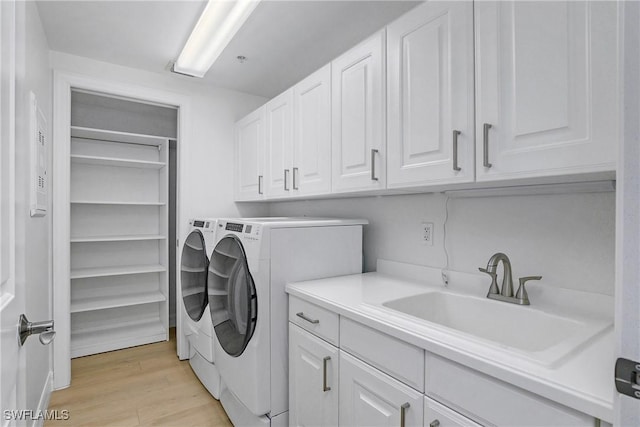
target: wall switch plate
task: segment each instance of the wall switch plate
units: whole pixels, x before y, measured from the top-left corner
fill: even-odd
[[[422,239],[424,244],[426,245],[433,246],[433,241],[434,223],[430,222],[423,222],[422,225]]]

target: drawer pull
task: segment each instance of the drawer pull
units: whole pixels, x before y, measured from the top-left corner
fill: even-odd
[[[437,419],[436,419],[430,423],[429,426],[430,427],[439,427],[440,425],[440,421]]]
[[[316,319],[312,319],[306,316],[303,312],[298,312],[300,313],[296,313],[296,317],[297,316],[310,323],[314,324],[318,324],[320,320]]]
[[[327,385],[327,362],[331,360],[331,356],[327,356],[323,358],[323,392],[330,391],[331,387]]]
[[[405,427],[406,410],[410,408],[410,403],[406,402],[407,403],[402,404],[400,408],[400,427]]]

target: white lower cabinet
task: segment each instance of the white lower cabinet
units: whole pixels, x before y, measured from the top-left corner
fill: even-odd
[[[340,380],[339,425],[344,426],[422,426],[423,420],[423,395],[389,376],[359,360],[343,351],[340,351]]]
[[[338,426],[338,405],[339,349],[295,325],[290,322],[289,327],[289,391],[290,395],[289,426]]]
[[[289,390],[290,426],[413,426],[436,427],[492,425],[497,426],[535,426],[539,427],[572,426],[592,427],[603,423],[595,418],[503,381],[434,354],[408,343],[303,300],[290,296],[289,325]],[[332,327],[320,334],[316,326],[329,323]],[[300,314],[313,320],[300,322]],[[339,323],[339,340],[335,334]],[[335,345],[328,343],[324,339],[332,339]]]

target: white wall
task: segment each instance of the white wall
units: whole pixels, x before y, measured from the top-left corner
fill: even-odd
[[[543,282],[547,285],[613,295],[614,282],[615,192],[602,193],[472,198],[451,198],[448,203],[447,242],[450,270],[478,273],[478,267],[485,267],[491,255],[497,252],[505,252],[511,259],[514,278],[530,275],[543,275]],[[446,261],[443,245],[443,229],[446,197],[442,193],[327,200],[270,203],[270,215],[308,216],[361,217],[371,221],[364,234],[365,270],[373,272],[378,258],[444,268]],[[421,222],[434,222],[434,246],[422,244]]]
[[[17,77],[16,100],[17,105],[16,148],[16,239],[18,248],[16,253],[18,286],[25,286],[26,302],[26,316],[32,321],[52,319],[51,289],[51,198],[47,216],[32,219],[29,214],[30,162],[30,107],[29,94],[32,90],[37,98],[38,103],[46,118],[48,126],[47,135],[51,142],[51,73],[48,62],[48,46],[35,2],[17,2],[17,54],[16,73]],[[43,392],[49,385],[47,381],[52,365],[52,346],[41,346],[37,338],[31,337],[25,344],[27,370],[26,371],[26,409],[36,410]],[[51,150],[47,164],[51,165]]]

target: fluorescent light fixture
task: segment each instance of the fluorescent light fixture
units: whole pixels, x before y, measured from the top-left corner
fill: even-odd
[[[204,10],[173,67],[174,72],[202,78],[217,59],[260,2],[260,0],[209,0]]]

